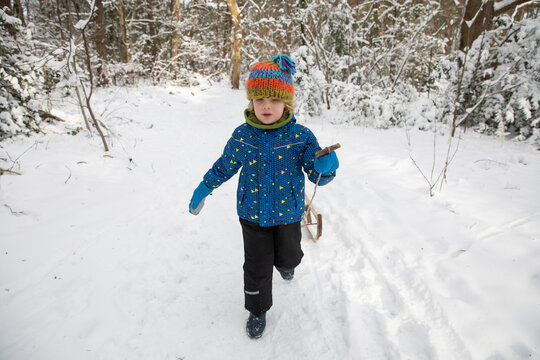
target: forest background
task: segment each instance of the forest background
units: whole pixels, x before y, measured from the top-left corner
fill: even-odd
[[[208,0],[204,1],[104,0],[0,0],[0,141],[15,135],[39,131],[42,121],[62,121],[54,112],[54,94],[70,97],[79,103],[84,124],[75,131],[98,132],[107,151],[107,115],[95,114],[92,108],[92,93],[96,87],[115,86],[135,86],[142,82],[191,86],[204,82],[229,81],[234,88],[241,88],[252,63],[279,53],[289,54],[296,62],[297,113],[315,115],[332,110],[334,121],[374,127],[411,126],[433,131],[440,124],[446,124],[452,136],[458,127],[528,142],[540,148],[540,40],[540,1],[512,0],[491,1],[487,0],[392,0],[388,1],[324,0]],[[420,110],[411,115],[409,110],[413,103]]]

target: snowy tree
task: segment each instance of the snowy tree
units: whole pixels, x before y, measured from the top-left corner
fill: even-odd
[[[503,14],[512,12],[517,9],[523,8],[528,5],[535,5],[536,1],[532,0],[501,0],[497,1],[491,0],[467,0],[465,6],[463,18],[461,26],[459,49],[463,51],[473,43],[484,31],[492,29],[492,19]]]
[[[43,101],[58,80],[58,73],[47,66],[47,58],[43,59],[32,54],[32,44],[31,31],[24,32],[25,29],[20,19],[9,15],[0,9],[0,140],[19,134],[28,134],[33,131],[40,131],[39,126],[43,118],[51,115],[42,107]]]
[[[9,47],[29,35],[32,39],[30,52],[62,71],[55,72],[39,64],[42,77],[51,90],[56,81],[65,95],[73,95],[80,89],[80,81],[92,81],[95,86],[136,84],[139,79],[149,80],[154,84],[169,82],[184,86],[225,78],[239,88],[253,63],[280,53],[291,55],[297,64],[296,91],[297,113],[314,114],[336,110],[336,120],[385,127],[406,123],[428,128],[430,122],[446,121],[450,124],[471,126],[489,133],[510,133],[521,140],[534,138],[537,103],[535,99],[536,77],[533,27],[520,22],[538,18],[538,1],[512,0],[488,1],[470,0],[465,2],[421,0],[369,1],[347,0],[263,0],[195,0],[191,1],[121,0],[88,2],[84,0],[56,1],[50,0],[6,1],[1,3],[11,12],[8,16],[19,25],[4,23],[2,45],[6,50],[2,56],[5,73],[19,74],[27,71],[13,55],[21,56],[21,45]],[[427,96],[421,119],[413,119],[406,111],[406,105]],[[74,25],[84,21],[84,35]],[[428,101],[435,110],[430,111]]]
[[[508,15],[496,18],[496,28],[486,32],[474,41],[466,52],[460,52],[441,63],[442,77],[451,83],[446,94],[457,101],[448,100],[448,116],[453,113],[451,122],[454,128],[458,126],[472,127],[478,131],[525,140],[540,144],[540,80],[538,69],[538,48],[540,48],[540,19],[533,19],[514,22]]]
[[[421,91],[429,90],[432,83],[431,73],[438,59],[445,51],[445,43],[441,38],[442,31],[433,28],[434,21],[441,11],[439,3],[423,1],[416,2],[400,1],[392,2],[374,1],[351,5],[348,1],[341,0],[330,3],[318,0],[302,2],[303,6],[299,7],[299,21],[301,25],[302,46],[296,53],[301,61],[299,75],[300,90],[302,94],[302,109],[311,114],[319,113],[322,109],[321,104],[325,104],[327,109],[337,106],[347,113],[348,120],[357,122],[382,111],[378,104],[374,110],[369,108],[373,103],[368,100],[373,97],[383,100],[403,87],[404,97],[398,93],[398,98],[407,98],[409,94],[415,94],[407,87],[413,87]],[[400,121],[394,116],[389,116],[384,120],[379,122],[379,126],[387,126]]]
[[[246,60],[244,63],[244,71],[249,71],[249,65],[255,62],[270,58],[279,53],[290,54],[292,49],[296,48],[298,42],[297,33],[298,29],[295,20],[295,13],[297,6],[293,0],[279,1],[274,0],[258,1],[251,0],[246,2],[245,6],[242,11],[244,19],[243,25],[244,31],[244,51]]]

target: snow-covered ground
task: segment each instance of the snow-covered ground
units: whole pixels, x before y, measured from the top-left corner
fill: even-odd
[[[98,136],[67,135],[61,126],[51,126],[48,134],[0,142],[0,166],[23,174],[0,176],[0,359],[196,359],[364,359],[368,360],[391,359],[540,359],[540,153],[529,146],[471,134],[465,134],[441,192],[430,198],[427,184],[409,157],[409,152],[428,176],[433,159],[433,133],[410,130],[411,148],[404,129],[381,130],[332,124],[329,115],[314,119],[298,118],[312,129],[323,147],[340,141],[338,177],[330,184],[318,189],[314,204],[324,217],[324,235],[317,243],[303,238],[304,259],[291,284],[274,277],[274,301],[263,338],[255,341],[246,337],[242,276],[243,254],[241,232],[235,210],[237,176],[214,192],[197,218],[187,212],[190,196],[205,172],[219,156],[233,129],[243,121],[244,93],[217,85],[209,88],[115,88],[98,91],[94,105],[114,133],[111,152],[104,153]],[[76,106],[64,104],[54,112],[69,121],[67,127],[81,126]],[[440,168],[447,138],[438,137],[436,165]]]

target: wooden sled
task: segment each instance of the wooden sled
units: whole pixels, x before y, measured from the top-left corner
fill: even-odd
[[[314,190],[312,198],[310,199],[305,195],[306,206],[304,215],[302,219],[301,225],[306,228],[311,239],[315,242],[321,237],[322,233],[322,215],[317,212],[312,203],[321,177],[321,174],[319,174]],[[342,146],[338,143],[331,146],[325,148],[315,153],[316,158],[323,156],[332,152],[340,148]],[[312,229],[312,228],[316,227],[315,236]]]
[[[301,225],[306,228],[310,238],[315,242],[319,239],[322,234],[322,215],[318,213],[312,203],[311,206],[306,205],[305,213],[302,219]],[[309,204],[309,199],[306,194],[306,204]]]

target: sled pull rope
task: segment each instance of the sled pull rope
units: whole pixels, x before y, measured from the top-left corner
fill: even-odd
[[[325,155],[329,154],[334,151],[340,148],[342,146],[338,143],[335,144],[327,147],[315,153],[315,156],[318,158]],[[320,173],[318,177],[317,181],[315,184],[314,191],[309,203],[306,208],[305,212],[306,214],[308,213],[316,193],[316,192],[322,173]]]

